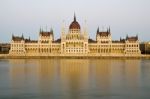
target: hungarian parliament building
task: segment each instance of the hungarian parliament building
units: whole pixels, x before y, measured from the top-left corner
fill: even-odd
[[[138,36],[129,36],[127,35],[124,39],[120,38],[120,40],[112,40],[110,28],[104,31],[99,31],[99,27],[97,30],[96,35],[96,40],[90,39],[86,30],[86,29],[81,30],[80,24],[77,22],[76,17],[74,14],[74,19],[72,23],[70,24],[68,32],[65,31],[65,27],[63,25],[61,32],[61,36],[59,39],[55,40],[54,39],[54,34],[53,30],[47,31],[40,29],[39,34],[39,39],[37,40],[31,40],[29,37],[28,39],[23,36],[16,36],[12,35],[11,46],[9,51],[9,55],[16,56],[14,55],[25,56],[133,56],[140,55],[141,53],[139,46],[139,43]]]

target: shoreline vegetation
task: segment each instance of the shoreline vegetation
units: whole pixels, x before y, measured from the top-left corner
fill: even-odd
[[[116,56],[111,55],[107,56],[93,55],[83,55],[85,56],[81,55],[64,55],[66,56],[62,55],[53,55],[49,56],[45,55],[39,56],[33,56],[29,55],[31,56],[27,55],[29,56],[18,55],[14,56],[7,54],[0,54],[0,59],[47,59],[51,58],[54,59],[52,58],[57,59],[99,59],[108,58],[112,58],[116,59],[114,58],[129,59],[150,59],[150,55],[141,55],[127,56],[120,55]]]

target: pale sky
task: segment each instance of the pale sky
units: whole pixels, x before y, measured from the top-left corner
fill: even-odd
[[[121,37],[119,36],[124,37],[128,34],[129,36],[133,36],[138,34],[139,36],[140,41],[150,41],[150,0],[0,0],[0,43],[3,42],[10,42],[12,34],[21,36],[23,32],[25,37],[29,37],[29,35],[31,39],[38,39],[39,31],[40,27],[43,27],[43,29],[48,30],[52,27],[54,31],[55,39],[59,38],[60,36],[61,27],[64,19],[66,27],[67,28],[68,28],[73,19],[73,15],[75,11],[77,19],[77,20],[80,24],[82,29],[84,28],[84,23],[86,19],[89,36],[94,39],[95,39],[96,31],[98,26],[99,26],[101,31],[104,27],[104,29],[110,26],[111,28],[112,39],[115,40],[119,39]]]

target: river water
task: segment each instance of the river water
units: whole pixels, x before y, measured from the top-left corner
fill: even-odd
[[[150,60],[142,59],[1,59],[0,62],[0,99],[150,99]]]

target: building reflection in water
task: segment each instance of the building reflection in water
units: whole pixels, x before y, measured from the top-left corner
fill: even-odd
[[[111,69],[110,67],[111,61],[110,61],[106,59],[98,59],[94,60],[91,60],[90,63],[90,74],[92,74],[90,78],[90,80],[93,86],[90,87],[93,88],[97,90],[98,90],[96,94],[98,95],[99,94],[105,94],[106,92],[108,93],[110,89],[111,77],[110,72],[111,74]]]
[[[10,64],[13,66],[10,66],[10,74],[13,88],[24,88],[25,91],[30,92],[34,91],[43,95],[48,93],[53,89],[56,89],[54,88],[53,88],[53,84],[55,84],[55,73],[57,72],[56,69],[57,68],[54,60],[42,59],[32,60],[28,60],[20,59],[22,60],[15,59],[17,60],[10,60]],[[16,93],[18,93],[17,91]]]
[[[130,87],[138,88],[136,87],[139,86],[139,81],[141,72],[140,61],[138,60],[126,60],[125,65],[125,69],[126,73],[125,71],[126,77],[127,85],[130,85]]]
[[[37,83],[38,81],[38,86],[36,86],[40,89],[38,89],[40,94],[45,95],[49,94],[50,92],[55,91],[56,88],[54,87],[57,85],[55,85],[57,82],[55,80],[57,76],[56,77],[57,72],[56,69],[57,71],[57,66],[55,61],[52,59],[51,60],[45,59],[41,59],[43,60],[38,60],[38,66],[37,64],[38,69],[37,76],[38,74],[38,79]]]
[[[36,88],[37,84],[37,80],[38,76],[36,74],[38,70],[38,69],[36,65],[38,64],[38,61],[31,60],[19,59],[11,59],[10,61],[9,59],[10,68],[9,66],[10,70],[10,77],[11,85],[13,90],[12,93],[14,96],[20,94],[27,92],[38,91],[36,90],[37,86]],[[18,90],[21,89],[23,90]]]
[[[122,93],[125,91],[129,92],[134,91],[138,93],[137,89],[139,85],[140,73],[141,73],[140,68],[140,60],[136,59],[132,60],[118,59],[68,59],[30,59],[32,60],[26,59],[12,59],[14,60],[9,60],[10,66],[10,74],[12,89],[13,89],[12,93],[15,95],[19,93],[28,93],[33,92],[42,96],[63,96],[66,98],[75,98],[73,99],[81,98],[85,97],[89,95],[100,95],[104,94],[106,95],[118,93]],[[24,89],[20,91],[19,89]]]
[[[140,95],[141,94],[145,96],[149,96],[150,94],[150,60],[148,59],[143,60],[145,59],[143,59],[141,63],[142,68],[141,69],[141,77],[140,81],[141,91]],[[145,91],[145,89],[146,89],[146,90]]]
[[[121,60],[116,60],[111,62],[111,75],[112,79],[111,82],[112,86],[111,84],[111,89],[113,93],[127,94],[131,93],[134,94],[138,94],[138,88],[140,81],[139,83],[140,75],[140,68],[141,70],[140,64],[141,60],[137,59],[119,59]]]
[[[60,69],[61,85],[62,83],[61,88],[64,90],[61,92],[66,92],[66,91],[70,92],[70,94],[72,97],[73,98],[77,99],[77,96],[81,94],[83,94],[82,91],[86,91],[88,87],[89,66],[89,60],[85,59],[72,59],[68,60],[64,59],[65,60],[61,60],[60,65]]]

